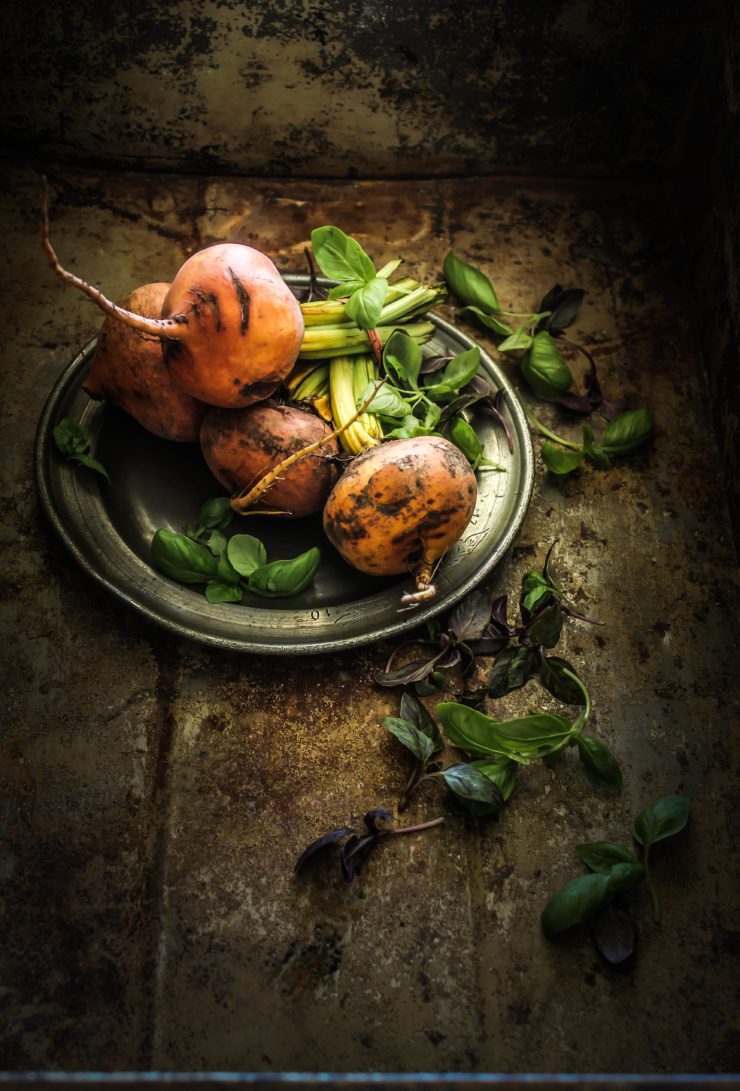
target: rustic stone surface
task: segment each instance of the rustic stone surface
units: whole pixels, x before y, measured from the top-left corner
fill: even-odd
[[[246,5],[234,0],[178,0],[156,9],[134,1],[111,7],[89,2],[28,3],[5,6],[0,29],[5,47],[3,108],[0,129],[5,143],[25,155],[135,168],[331,177],[483,173],[505,169],[554,172],[662,169],[675,152],[675,130],[682,117],[707,25],[715,18],[712,6],[689,0],[656,0],[639,8],[626,1],[566,0],[547,6],[538,0],[479,2],[461,6],[448,0],[401,4],[383,0],[325,0],[319,7],[299,0]]]
[[[580,668],[595,701],[594,733],[611,745],[625,769],[625,789],[616,799],[590,789],[570,753],[559,768],[530,767],[500,820],[468,830],[430,786],[408,812],[409,821],[448,814],[444,827],[382,846],[356,882],[344,886],[328,863],[295,882],[291,864],[312,837],[396,800],[409,770],[399,746],[379,726],[398,698],[371,681],[387,650],[286,661],[224,654],[175,639],[134,616],[79,574],[37,512],[30,470],[33,432],[46,392],[61,367],[100,324],[93,305],[52,278],[38,244],[34,209],[38,185],[29,171],[8,172],[3,210],[7,313],[3,447],[4,642],[7,648],[2,783],[8,851],[3,854],[2,1057],[7,1068],[139,1068],[190,1070],[726,1071],[738,1065],[734,1012],[732,831],[734,790],[730,732],[736,720],[735,559],[676,234],[658,193],[630,187],[480,180],[322,184],[58,172],[53,179],[52,230],[62,261],[118,297],[144,280],[167,279],[193,248],[224,237],[262,245],[284,270],[301,270],[310,227],[332,221],[357,234],[379,262],[403,251],[413,272],[434,276],[449,245],[493,275],[503,306],[531,307],[556,280],[589,290],[574,333],[594,350],[609,394],[631,393],[656,411],[655,448],[602,473],[588,468],[560,487],[547,480],[539,463],[534,500],[517,540],[491,584],[515,600],[520,578],[558,538],[555,567],[566,593],[604,623],[601,629],[570,622],[558,650]],[[693,798],[690,830],[654,853],[665,923],[654,927],[642,901],[638,968],[622,975],[601,965],[585,937],[552,947],[541,937],[537,916],[550,893],[579,870],[574,845],[595,837],[625,838],[637,810],[672,790]],[[557,705],[533,685],[495,704],[499,714]]]

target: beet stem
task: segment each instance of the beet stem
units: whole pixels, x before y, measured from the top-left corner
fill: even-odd
[[[287,457],[270,471],[255,485],[231,499],[230,503],[233,510],[240,514],[252,506],[271,486],[284,471],[299,460],[321,449],[331,441],[339,436],[356,421],[363,414],[388,378],[384,378],[374,386],[373,390],[358,409],[354,415],[340,426],[320,439]]]
[[[78,288],[92,300],[105,312],[135,329],[159,338],[179,339],[188,335],[188,317],[184,314],[161,319],[150,318],[136,314],[117,305],[110,300],[97,288],[62,267],[49,238],[48,197],[48,184],[45,176],[42,176],[43,187],[41,209],[41,240],[52,270],[64,281]]]

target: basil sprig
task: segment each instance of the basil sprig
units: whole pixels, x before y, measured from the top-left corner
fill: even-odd
[[[541,452],[543,461],[550,472],[558,476],[565,476],[573,472],[586,460],[599,468],[610,468],[613,458],[628,455],[646,445],[654,435],[654,417],[648,408],[638,408],[623,412],[608,422],[599,444],[594,444],[594,433],[588,425],[582,425],[582,443],[578,444],[559,436],[529,413],[528,418],[532,426],[551,441],[544,444]]]
[[[320,563],[320,550],[315,547],[296,557],[268,563],[267,555],[263,542],[250,534],[236,534],[229,539],[222,533],[230,524],[234,514],[227,497],[219,497],[207,501],[202,505],[194,525],[187,525],[183,535],[164,528],[157,531],[152,539],[151,556],[154,567],[175,581],[188,585],[205,584],[205,594],[209,603],[242,602],[244,591],[250,591],[262,597],[289,597],[300,593],[311,583]]]
[[[658,800],[644,809],[634,823],[633,837],[644,848],[642,861],[627,844],[603,841],[578,845],[576,851],[591,873],[572,879],[550,898],[542,913],[541,922],[546,937],[551,940],[586,920],[592,921],[592,932],[598,950],[611,963],[618,964],[625,961],[633,954],[635,930],[628,897],[645,883],[652,898],[654,921],[660,921],[660,906],[648,863],[650,845],[680,833],[689,821],[690,801],[682,795],[669,795]]]
[[[389,288],[388,277],[396,269],[401,259],[390,262],[377,273],[372,260],[355,239],[347,235],[336,226],[328,225],[313,230],[311,236],[312,251],[318,265],[324,275],[340,283],[329,292],[329,299],[349,297],[345,309],[346,315],[358,326],[365,329],[371,329],[377,326]]]
[[[68,419],[64,419],[55,426],[52,433],[57,449],[70,460],[84,466],[96,472],[110,482],[109,475],[102,464],[88,454],[91,446],[90,438],[81,426]]]

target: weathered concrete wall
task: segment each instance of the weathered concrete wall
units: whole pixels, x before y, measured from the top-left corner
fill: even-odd
[[[244,5],[236,0],[181,0],[157,6],[135,0],[110,5],[91,0],[5,5],[0,31],[3,47],[3,118],[0,136],[22,156],[105,162],[140,168],[330,177],[422,175],[516,171],[559,173],[664,166],[673,154],[675,130],[693,74],[697,36],[709,15],[696,0],[655,0],[649,4],[579,0],[456,3],[449,0],[399,4],[390,0],[292,0]]]
[[[702,78],[693,101],[684,149],[684,160],[677,184],[683,206],[690,274],[694,282],[713,409],[723,456],[736,535],[740,543],[740,171],[740,7],[728,3],[724,17],[708,41],[703,57]]]

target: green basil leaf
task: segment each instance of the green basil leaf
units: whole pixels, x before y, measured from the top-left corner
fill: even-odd
[[[235,585],[239,583],[239,573],[232,565],[225,550],[218,555],[217,578],[221,583]]]
[[[345,315],[353,320],[361,329],[374,329],[378,323],[388,289],[388,280],[376,276],[354,292],[345,307]]]
[[[485,814],[500,810],[504,803],[502,792],[494,782],[471,764],[460,763],[451,766],[435,775],[442,779],[448,788],[463,805],[477,814],[482,813],[479,807],[470,808],[468,804],[485,804]]]
[[[623,863],[638,865],[639,861],[635,853],[628,846],[621,843],[616,843],[603,841],[599,842],[581,844],[576,847],[576,851],[580,859],[593,872],[610,872],[614,864]]]
[[[500,309],[494,288],[487,276],[477,268],[462,261],[450,250],[443,261],[443,276],[448,286],[457,297],[461,303],[481,308],[485,313],[498,313]]]
[[[528,629],[529,637],[534,644],[550,648],[556,645],[561,635],[564,618],[562,610],[558,602],[554,602],[548,606],[544,610],[533,622]]]
[[[427,735],[411,723],[401,718],[393,717],[386,717],[383,722],[385,729],[395,736],[414,756],[422,765],[426,763],[435,751],[433,742]]]
[[[385,386],[378,391],[368,409],[374,414],[395,419],[400,419],[411,414],[411,405],[395,391]],[[369,396],[377,384],[370,381],[357,399],[355,401],[358,408]]]
[[[548,939],[552,939],[559,934],[587,919],[607,904],[612,896],[609,884],[610,878],[608,873],[593,873],[573,879],[550,898],[541,916],[543,931]]]
[[[178,582],[188,584],[206,583],[217,576],[218,561],[205,546],[187,537],[165,529],[160,529],[154,535],[151,548],[152,562],[157,569]]]
[[[404,692],[401,698],[399,712],[400,718],[412,724],[425,734],[431,741],[433,745],[433,753],[441,751],[444,745],[438,726],[423,704],[412,693]]]
[[[573,726],[563,717],[542,713],[505,721],[498,721],[472,708],[453,702],[438,704],[436,711],[448,738],[455,745],[467,751],[480,754],[496,754],[524,764],[560,749],[573,737]]]
[[[502,794],[503,800],[507,801],[516,786],[518,763],[510,759],[498,757],[499,758],[487,758],[474,761],[470,764],[477,769],[497,786]]]
[[[60,452],[69,456],[78,456],[86,453],[90,448],[91,441],[82,427],[69,419],[63,419],[53,429],[53,437],[56,445]]]
[[[544,573],[533,570],[525,574],[522,580],[522,604],[526,610],[533,612],[538,603],[544,604],[543,600],[548,596],[558,591]]]
[[[204,502],[200,509],[197,519],[197,527],[201,528],[221,531],[228,527],[235,515],[230,505],[229,497],[217,497]]]
[[[227,547],[227,538],[219,531],[214,529],[204,543],[214,556],[220,557]]]
[[[545,330],[536,334],[521,364],[522,374],[535,395],[544,400],[553,401],[572,386],[574,380],[571,371],[565,362],[555,341]]]
[[[69,456],[79,463],[96,472],[105,478],[110,483],[110,479],[108,473],[99,461],[84,454],[77,455]]]
[[[403,418],[401,425],[396,427],[389,431],[385,432],[386,438],[400,439],[401,438],[412,438],[418,436],[425,436],[433,434],[435,430],[433,427],[425,427],[412,413]]]
[[[643,810],[634,823],[633,832],[635,839],[647,849],[655,843],[675,835],[684,829],[688,821],[690,810],[690,801],[683,795],[669,795],[658,800]]]
[[[365,280],[354,279],[346,281],[330,289],[328,296],[329,300],[344,299],[350,298],[353,293],[361,288],[366,283]]]
[[[582,463],[584,456],[582,451],[563,450],[547,440],[541,450],[541,457],[547,469],[552,473],[559,476],[565,476],[575,471]]]
[[[589,736],[578,736],[576,740],[581,761],[587,772],[592,780],[615,791],[620,791],[622,786],[622,773],[619,764],[608,748],[601,741]]]
[[[384,347],[383,356],[383,363],[387,373],[389,365],[399,378],[406,381],[415,389],[417,388],[418,380],[423,358],[420,346],[403,331],[399,330],[393,332]]]
[[[205,593],[209,603],[214,604],[226,602],[242,602],[243,594],[242,588],[238,584],[223,582],[219,580],[212,580],[207,585]]]
[[[612,866],[608,873],[609,881],[609,889],[613,892],[620,892],[633,890],[642,884],[646,877],[646,869],[638,862],[618,862]]]
[[[455,392],[467,385],[477,372],[480,366],[480,350],[476,345],[471,348],[457,355],[446,365],[438,382],[425,387],[425,391],[430,394],[436,393]]]
[[[523,687],[536,673],[540,664],[540,657],[536,647],[522,645],[503,649],[496,657],[488,681],[488,692],[490,697],[501,697],[514,690]]]
[[[229,561],[238,574],[247,578],[251,576],[253,572],[267,563],[267,554],[263,543],[257,538],[247,534],[239,534],[233,536],[229,541],[227,548],[227,553]]]
[[[507,337],[512,334],[512,327],[499,318],[492,314],[487,313],[476,306],[467,306],[460,312],[463,314],[470,312],[476,316],[480,322],[493,332],[504,337]]]
[[[514,333],[509,336],[497,346],[499,352],[504,352],[529,349],[533,342],[533,337],[529,334],[524,326],[519,326]]]
[[[312,250],[316,261],[323,274],[332,280],[368,282],[375,277],[375,269],[372,261],[356,240],[348,236],[335,226],[325,226],[313,230],[311,236]]]
[[[621,455],[629,453],[639,448],[650,440],[654,432],[654,421],[652,413],[646,408],[625,411],[609,422],[602,437],[601,447],[607,455]]]
[[[463,417],[457,417],[453,422],[449,430],[449,438],[465,455],[471,464],[475,468],[482,455],[484,447],[471,425]]]
[[[316,546],[295,558],[276,561],[257,568],[249,577],[249,590],[265,597],[286,597],[298,594],[310,584],[318,568],[321,557],[320,550]]]
[[[577,673],[571,664],[566,660],[556,656],[544,657],[543,655],[540,666],[540,680],[545,688],[560,701],[566,704],[585,705],[585,698],[582,690],[564,671],[568,671],[573,674]]]

